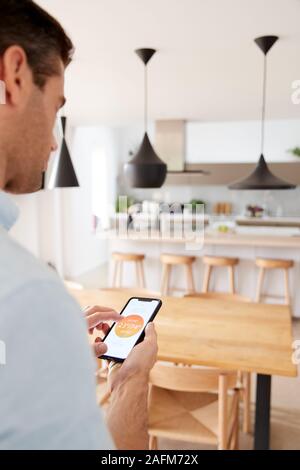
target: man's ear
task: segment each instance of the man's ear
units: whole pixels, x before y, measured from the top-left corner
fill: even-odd
[[[28,64],[27,57],[24,49],[16,45],[8,48],[4,53],[2,57],[0,72],[1,72],[2,79],[5,83],[6,93],[6,105],[21,106],[28,101],[27,100],[33,85],[32,75],[31,70]]]

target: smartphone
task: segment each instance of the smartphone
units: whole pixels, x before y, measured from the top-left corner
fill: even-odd
[[[132,297],[128,301],[122,310],[120,314],[123,318],[118,322],[114,323],[106,335],[103,340],[108,348],[106,354],[100,357],[103,359],[112,360],[116,362],[123,362],[127,357],[135,345],[141,342],[144,338],[145,333],[144,332],[147,324],[153,320],[161,307],[162,303],[159,299],[148,298]]]

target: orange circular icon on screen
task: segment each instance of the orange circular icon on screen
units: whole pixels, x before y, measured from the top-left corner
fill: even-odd
[[[115,334],[120,337],[123,338],[127,338],[132,336],[136,334],[143,328],[144,322],[143,318],[141,316],[137,315],[130,315],[118,322],[115,328]]]

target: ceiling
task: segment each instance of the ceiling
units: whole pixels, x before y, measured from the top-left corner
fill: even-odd
[[[253,42],[254,37],[267,34],[280,35],[280,40],[269,53],[267,118],[300,118],[300,106],[291,103],[292,82],[300,77],[300,0],[37,0],[37,2],[60,20],[72,38],[76,47],[75,57],[66,74],[67,113],[75,124],[100,124],[123,125],[140,121],[143,116],[143,65],[133,51],[141,46],[157,48],[158,52],[149,63],[149,113],[151,119],[177,119],[212,121],[258,119],[260,112],[263,55]]]

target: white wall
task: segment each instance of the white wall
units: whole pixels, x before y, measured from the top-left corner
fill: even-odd
[[[64,268],[64,272],[67,277],[76,277],[108,261],[107,243],[106,240],[100,240],[95,237],[92,227],[92,157],[95,149],[102,149],[108,157],[108,175],[110,190],[110,203],[114,205],[116,189],[117,143],[116,132],[113,128],[103,127],[79,127],[74,130],[71,151],[72,158],[77,174],[79,180],[80,188],[73,188],[53,191],[61,191],[62,221]]]

